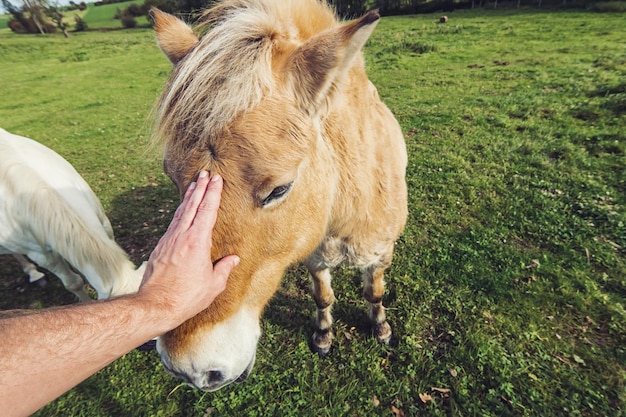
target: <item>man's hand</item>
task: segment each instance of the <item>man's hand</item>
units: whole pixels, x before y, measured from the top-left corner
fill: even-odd
[[[214,176],[210,183],[207,172],[201,172],[196,185],[190,186],[167,231],[151,255],[143,281],[138,293],[107,300],[41,310],[0,320],[0,357],[3,361],[0,376],[0,409],[3,416],[23,416],[30,414],[135,347],[177,326],[206,308],[225,287],[228,275],[240,259],[236,256],[226,256],[214,266],[210,258],[212,231],[215,224],[223,182],[219,176]]]
[[[150,256],[143,282],[137,295],[148,302],[153,303],[164,311],[167,321],[172,321],[173,328],[207,308],[217,295],[225,289],[227,279],[231,271],[239,262],[239,258],[233,255],[223,258],[214,265],[211,260],[212,230],[215,224],[223,185],[222,177],[215,175],[209,180],[207,171],[202,171],[199,175],[197,182],[190,185],[169,227]]]

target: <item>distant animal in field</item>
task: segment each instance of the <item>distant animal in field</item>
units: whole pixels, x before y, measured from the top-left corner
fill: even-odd
[[[363,293],[376,339],[386,344],[393,335],[383,307],[384,272],[391,263],[395,243],[407,219],[406,148],[400,126],[367,77],[361,50],[380,17],[375,10],[352,22],[342,25],[326,2],[318,0],[227,0],[204,12],[200,38],[181,20],[153,8],[152,12],[159,46],[175,66],[156,107],[155,142],[164,146],[164,169],[182,194],[203,168],[224,178],[222,201],[213,235],[212,260],[234,253],[242,259],[229,278],[226,289],[208,309],[158,339],[157,347],[166,370],[199,388],[212,392],[232,382],[244,380],[254,365],[262,311],[278,288],[285,269],[302,260],[313,277],[313,297],[317,306],[316,328],[311,341],[314,349],[324,355],[329,352],[333,339],[331,310],[334,300],[330,269],[344,262],[362,270]]]
[[[145,265],[137,269],[123,249],[115,242],[111,225],[99,200],[85,181],[69,163],[54,151],[35,141],[0,129],[0,254],[14,254],[31,279],[37,279],[33,272],[34,266],[25,257],[59,277],[66,288],[83,301],[91,300],[84,287],[83,278],[74,271],[79,271],[97,292],[99,299],[136,292],[141,282]]]

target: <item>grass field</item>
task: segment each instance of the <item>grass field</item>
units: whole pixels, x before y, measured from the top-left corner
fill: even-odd
[[[131,4],[136,3],[141,4],[142,2],[136,0],[124,2],[103,5],[95,7],[93,3],[88,4],[88,8],[87,13],[82,17],[87,24],[89,29],[116,28],[122,27],[120,20],[114,19],[117,9],[123,10]],[[147,25],[147,19],[144,15],[140,17],[136,18],[138,25]]]
[[[308,349],[314,305],[308,294],[309,279],[302,267],[292,267],[265,313],[256,366],[248,381],[208,394],[187,388],[165,373],[155,353],[131,352],[43,409],[38,416],[540,416],[622,416],[626,409],[626,206],[626,15],[519,10],[453,12],[447,24],[437,24],[439,14],[383,18],[367,46],[366,57],[371,79],[402,125],[407,140],[410,217],[387,277],[388,291],[384,299],[396,338],[390,346],[380,346],[369,336],[358,276],[348,269],[336,272],[336,341],[332,354],[321,360]],[[162,172],[159,156],[146,151],[150,110],[171,69],[149,30],[77,33],[67,40],[59,36],[17,36],[1,29],[0,127],[38,140],[65,156],[87,180],[104,204],[119,241],[137,263],[145,260],[177,207],[177,192]],[[54,278],[44,289],[27,286],[16,263],[7,256],[0,258],[0,308],[38,308],[75,302]]]
[[[99,29],[122,28],[121,20],[114,18],[118,9],[123,10],[133,3],[142,4],[137,0],[97,6],[90,2],[87,9],[83,11],[78,10],[64,11],[64,21],[71,32],[75,26],[75,16],[78,15],[87,23],[89,29]],[[11,17],[10,15],[0,15],[0,30],[7,28],[7,24]],[[138,26],[147,26],[148,22],[147,17],[141,16],[136,18]]]

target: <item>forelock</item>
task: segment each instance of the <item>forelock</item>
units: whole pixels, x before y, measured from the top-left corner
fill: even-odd
[[[159,101],[157,111],[158,120],[157,133],[171,151],[175,140],[175,147],[184,153],[199,145],[205,145],[239,115],[249,111],[260,103],[263,96],[270,93],[274,86],[271,68],[271,40],[275,30],[268,15],[261,9],[248,9],[235,13],[227,13],[218,21],[214,22],[195,48],[176,66]]]

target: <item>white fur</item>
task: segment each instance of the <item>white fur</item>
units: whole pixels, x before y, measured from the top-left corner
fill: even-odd
[[[29,282],[33,283],[45,277],[45,275],[39,271],[37,269],[36,265],[31,262],[25,257],[22,255],[17,254],[13,254],[14,258],[18,261],[24,272],[29,275]]]
[[[257,343],[261,333],[258,314],[250,309],[242,308],[232,316],[208,329],[197,329],[190,346],[185,352],[185,356],[172,361],[163,345],[161,338],[157,339],[157,350],[166,369],[176,376],[184,375],[186,380],[198,388],[207,391],[214,391],[236,380],[242,375],[247,376],[255,362]],[[213,370],[219,371],[224,378],[218,381],[209,379],[209,373]]]
[[[99,299],[136,292],[141,282],[145,267],[135,268],[125,251],[114,241],[112,228],[99,200],[84,180],[68,162],[52,150],[33,140],[0,129],[0,254],[18,254],[25,255],[38,265],[51,271],[62,280],[66,288],[74,293],[84,302],[90,299],[84,290],[84,283],[81,277],[72,271],[72,267],[81,273],[97,291]]]

